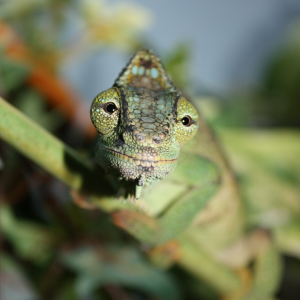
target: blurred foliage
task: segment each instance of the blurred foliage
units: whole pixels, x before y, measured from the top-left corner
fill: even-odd
[[[77,54],[81,51],[86,51],[88,48],[109,46],[118,49],[124,49],[131,50],[141,45],[137,35],[150,25],[151,19],[150,13],[144,9],[135,5],[131,5],[127,3],[120,3],[110,4],[101,0],[86,0],[82,1],[70,0],[4,0],[0,5],[0,20],[8,22],[18,32],[26,46],[30,49],[30,55],[33,60],[37,60],[45,64],[50,70],[55,71],[62,61],[74,53]]]
[[[13,245],[16,252],[19,256],[32,261],[36,263],[42,263],[48,260],[51,253],[53,251],[54,237],[50,230],[42,226],[37,226],[37,224],[28,221],[24,221],[15,219],[10,208],[2,205],[1,210],[0,221],[2,233],[6,236],[7,240]]]
[[[2,300],[57,299],[62,300],[79,299],[218,299],[218,295],[206,284],[197,280],[177,267],[167,271],[155,267],[144,254],[146,250],[127,234],[114,226],[108,216],[101,212],[80,209],[74,205],[66,187],[27,160],[6,144],[0,143],[0,200],[1,251],[0,264],[0,291]],[[113,4],[98,0],[1,0],[0,5],[0,94],[42,126],[86,154],[95,132],[89,120],[78,120],[78,113],[85,109],[80,98],[63,81],[58,75],[60,66],[65,60],[83,53],[88,55],[105,47],[130,52],[144,43],[140,33],[151,24],[151,12],[135,5],[117,2]],[[300,150],[299,131],[284,130],[262,131],[227,128],[232,127],[300,126],[299,88],[300,84],[300,26],[296,23],[291,31],[288,42],[268,63],[265,75],[258,90],[243,95],[237,94],[226,101],[221,101],[216,97],[198,97],[202,113],[216,129],[235,169],[249,212],[249,224],[258,224],[262,227],[278,227],[275,238],[280,242],[283,235],[295,233],[284,231],[280,226],[289,218],[293,218],[293,211],[298,214],[300,187]],[[189,65],[191,54],[189,45],[179,43],[163,60],[173,79],[179,87],[189,92]],[[295,262],[287,264],[284,285],[280,292],[281,299],[293,299],[291,292],[300,280],[299,260],[294,258]],[[300,258],[299,245],[285,245],[286,253]],[[295,220],[295,228],[299,229],[299,220]],[[278,199],[288,199],[284,203]]]
[[[79,275],[76,284],[76,290],[79,296],[84,298],[100,287],[107,285],[120,285],[143,292],[148,295],[162,299],[179,299],[179,291],[176,283],[171,276],[164,272],[151,266],[139,252],[134,247],[130,247],[119,244],[110,245],[108,244],[104,247],[80,247],[71,251],[64,251],[61,255],[62,263]]]
[[[226,126],[277,127],[300,127],[300,37],[300,21],[299,19],[291,23],[286,36],[279,49],[274,52],[265,63],[264,70],[257,88],[246,92],[233,92],[229,99],[220,103],[222,109],[222,113],[219,117],[214,119],[215,125]]]
[[[189,64],[191,56],[191,50],[189,44],[185,43],[182,43],[173,48],[171,52],[166,54],[164,60],[163,58],[164,65],[168,73],[171,74],[172,78],[180,90],[182,89],[186,90],[189,86],[190,78],[189,72],[190,68]]]
[[[10,257],[6,254],[2,253],[0,259],[0,269],[1,269],[0,273],[1,283],[1,299],[28,300],[33,300],[38,299],[38,297],[30,283],[26,275],[22,270],[22,268]]]
[[[279,51],[275,54],[273,59],[267,68],[266,73],[258,99],[255,100],[256,109],[253,113],[263,115],[268,125],[273,126],[287,126],[300,127],[300,74],[300,20],[297,20],[291,27],[288,33],[287,40]]]
[[[95,131],[90,121],[85,118],[80,117],[82,111],[88,112],[89,108],[82,103],[80,96],[71,90],[59,75],[61,65],[68,60],[83,54],[89,55],[94,51],[99,51],[106,47],[120,51],[131,53],[143,44],[141,33],[151,25],[151,13],[143,8],[132,4],[117,2],[113,4],[98,0],[86,0],[82,1],[72,0],[33,0],[29,1],[23,0],[1,0],[0,6],[0,94],[14,104],[15,99],[24,98],[23,89],[36,91],[35,97],[41,97],[47,103],[45,109],[55,109],[62,113],[66,121],[75,121],[83,131],[88,132],[88,139],[95,135]],[[57,126],[48,120],[47,124],[54,129]]]

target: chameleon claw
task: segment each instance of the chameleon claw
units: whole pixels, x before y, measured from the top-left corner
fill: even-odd
[[[143,186],[136,185],[135,188],[135,202],[140,198],[141,194],[141,193]]]
[[[145,176],[143,173],[140,177],[140,179],[138,181],[137,185],[135,187],[135,202],[140,198],[142,189],[145,183]]]

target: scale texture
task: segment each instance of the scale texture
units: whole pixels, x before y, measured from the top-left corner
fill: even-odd
[[[101,166],[108,172],[115,174],[118,178],[133,181],[138,188],[163,179],[175,169],[181,146],[196,134],[198,126],[198,115],[193,105],[184,98],[168,76],[159,59],[148,49],[142,49],[133,56],[116,81],[113,87],[99,94],[94,100],[91,107],[91,119],[99,134],[99,140],[96,151],[96,156]],[[140,192],[136,192],[136,198],[138,198]]]

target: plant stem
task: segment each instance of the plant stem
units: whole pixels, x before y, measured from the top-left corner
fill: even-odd
[[[45,169],[50,173],[65,183],[70,187],[76,190],[80,190],[82,188],[83,180],[83,172],[75,172],[68,164],[68,159],[74,162],[87,172],[93,172],[93,165],[86,159],[82,158],[79,154],[46,131],[0,97],[0,137],[9,144],[13,146],[23,154]]]
[[[75,150],[66,145],[30,119],[0,97],[0,137],[38,165],[66,184],[73,190],[81,193],[75,193],[82,201],[109,212],[126,208],[136,210],[136,206],[129,204],[125,205],[120,201],[111,201],[115,196],[116,191],[113,187],[109,178],[102,169],[98,168],[87,159],[78,154]]]

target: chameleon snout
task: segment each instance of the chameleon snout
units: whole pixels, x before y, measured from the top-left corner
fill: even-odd
[[[133,135],[135,142],[140,145],[151,147],[151,146],[154,147],[162,143],[166,136],[164,133],[154,135],[146,132],[135,132]]]

